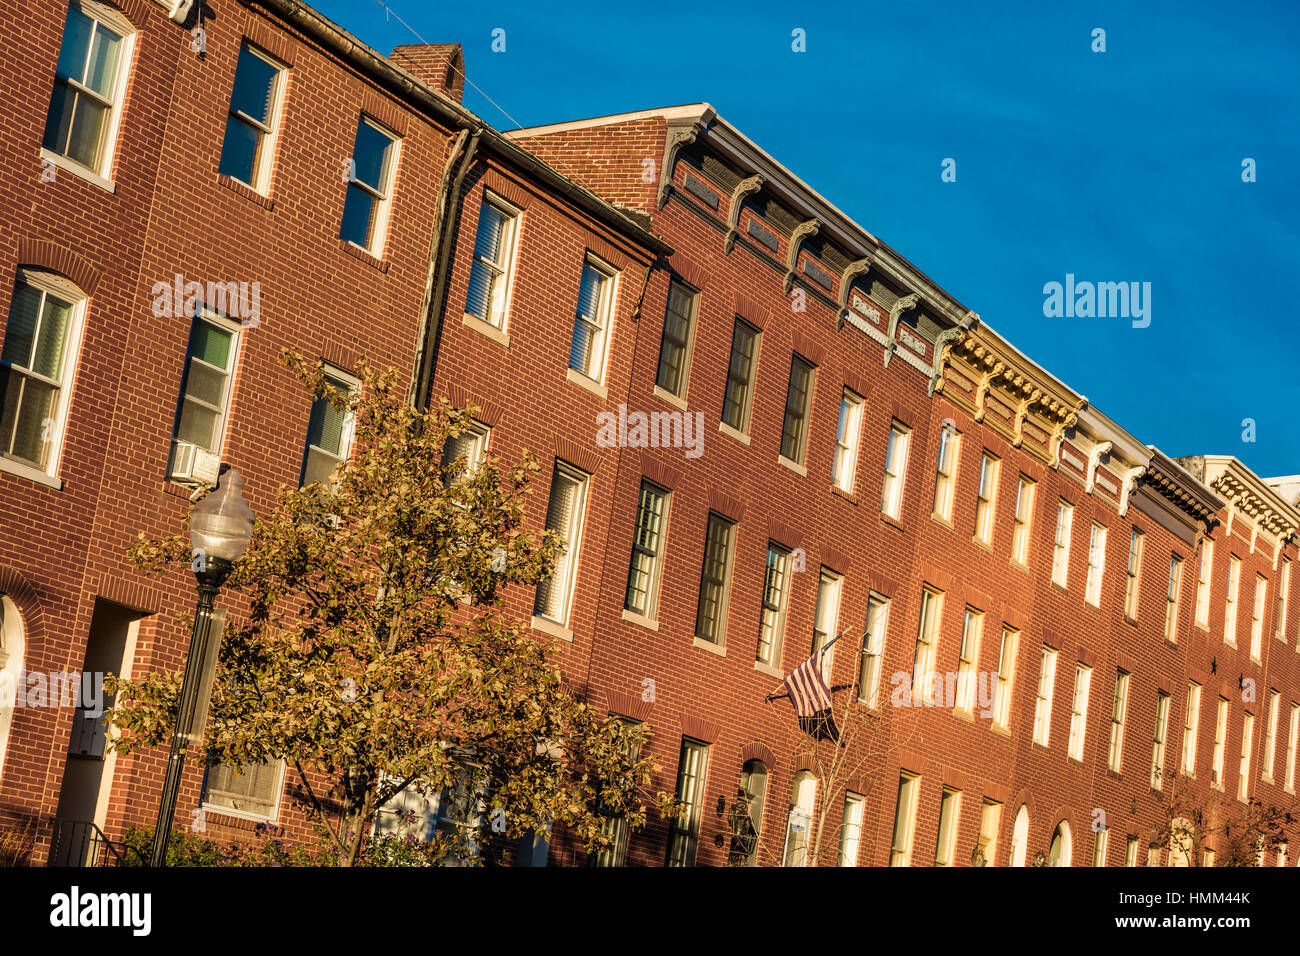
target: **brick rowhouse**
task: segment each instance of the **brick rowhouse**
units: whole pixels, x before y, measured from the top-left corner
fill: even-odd
[[[1161,813],[1151,782],[1159,713],[1163,713],[1163,788],[1182,771],[1188,687],[1201,688],[1192,786],[1237,799],[1246,713],[1253,718],[1245,796],[1292,806],[1300,639],[1290,576],[1300,479],[1264,481],[1231,457],[1172,459],[1127,433],[703,105],[613,116],[501,135],[458,105],[465,67],[456,45],[398,47],[387,60],[300,3],[214,4],[202,57],[193,47],[195,19],[170,20],[171,2],[86,3],[87,16],[125,39],[102,157],[80,163],[45,147],[52,94],[75,86],[57,76],[67,8],[38,2],[4,26],[13,101],[3,139],[0,322],[11,321],[20,286],[73,301],[65,407],[51,417],[61,438],[43,465],[4,447],[0,463],[0,592],[4,597],[4,668],[10,673],[177,670],[184,660],[194,583],[180,572],[158,583],[136,574],[123,553],[135,536],[176,530],[195,482],[169,480],[193,320],[154,314],[156,281],[258,282],[258,322],[218,323],[235,341],[216,456],[243,472],[255,512],[301,475],[312,401],[276,360],[285,346],[349,372],[361,356],[409,375],[413,398],[477,405],[490,452],[512,461],[526,448],[542,460],[529,511],[540,529],[554,484],[580,489],[566,592],[550,603],[516,592],[509,607],[556,647],[570,685],[609,713],[652,724],[658,790],[694,780],[692,822],[619,836],[628,865],[727,864],[731,848],[730,807],[744,771],[758,830],[752,863],[801,865],[820,836],[822,864],[853,848],[857,865],[971,863],[1092,862],[1100,809],[1108,865],[1148,861],[1145,835]],[[103,756],[102,733],[67,706],[0,712],[0,815],[42,826],[36,858],[112,860],[96,836],[152,823],[166,755]],[[837,715],[858,679],[870,601],[876,601],[878,734],[854,777],[811,787],[789,702],[764,700],[811,651],[818,600],[837,593],[832,681]],[[243,46],[274,68],[271,117],[251,186],[219,173],[228,122]],[[1011,676],[1005,726],[974,705],[908,706],[926,590],[934,624],[924,670]],[[207,836],[238,838],[263,819],[298,837],[307,830],[282,781],[267,812],[221,812],[204,795],[204,771],[190,762],[177,808],[178,829],[203,809]],[[361,244],[341,239],[361,116],[390,146],[384,183],[355,172],[380,208]],[[627,592],[644,481],[664,507],[639,611]],[[709,518],[729,535],[716,618],[698,634]],[[534,865],[594,863],[562,832],[525,854]],[[637,439],[635,412],[679,428],[675,448]],[[1119,672],[1127,673],[1120,756],[1112,768],[1112,702]],[[754,364],[742,376],[730,360],[738,317],[753,340]],[[664,328],[671,305],[686,333],[663,374]],[[906,466],[885,489],[891,429],[906,446]],[[1060,502],[1072,507],[1066,562],[1055,553]],[[1038,704],[1044,647],[1055,664],[1049,706]],[[793,356],[809,385],[806,405],[790,397]],[[1085,714],[1072,719],[1081,666],[1089,676]],[[1127,572],[1133,528],[1142,532],[1134,590]],[[1216,741],[1219,700],[1227,701],[1226,739]],[[474,254],[485,233],[499,237],[487,256]],[[1274,712],[1273,767],[1263,766]],[[904,774],[903,827],[894,823]],[[1236,641],[1224,637],[1232,603]]]

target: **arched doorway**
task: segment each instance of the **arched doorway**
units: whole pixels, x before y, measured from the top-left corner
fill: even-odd
[[[1049,852],[1048,866],[1057,867],[1068,867],[1072,865],[1072,842],[1070,826],[1067,821],[1062,820],[1053,831]]]
[[[1022,804],[1017,814],[1014,825],[1010,849],[1010,866],[1017,867],[1025,867],[1026,854],[1028,842],[1029,824],[1029,817],[1027,806]]]
[[[23,691],[22,680],[25,647],[22,622],[16,604],[7,596],[0,594],[0,778],[3,777],[6,753],[18,695]]]

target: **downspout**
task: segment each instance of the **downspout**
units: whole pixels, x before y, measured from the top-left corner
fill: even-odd
[[[463,154],[450,190],[443,188],[444,205],[436,243],[438,247],[436,259],[431,260],[431,276],[433,285],[428,303],[413,403],[417,409],[423,411],[427,409],[442,331],[444,306],[450,279],[450,258],[456,235],[462,203],[460,193],[466,173],[473,164],[482,129],[473,133]],[[456,145],[458,151],[467,131],[463,131]],[[449,174],[454,161],[446,167]]]

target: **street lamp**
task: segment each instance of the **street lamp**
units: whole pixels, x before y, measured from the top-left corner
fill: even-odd
[[[200,687],[210,687],[210,675],[202,672],[215,667],[216,654],[209,654],[209,642],[220,641],[221,634],[212,634],[215,596],[251,540],[254,516],[242,493],[244,479],[238,470],[230,469],[220,477],[217,488],[194,507],[191,519],[192,566],[197,580],[198,602],[172,739],[160,810],[155,830],[150,866],[165,867],[166,855],[184,761],[185,747],[190,743],[196,710],[206,711],[206,701],[200,701]]]

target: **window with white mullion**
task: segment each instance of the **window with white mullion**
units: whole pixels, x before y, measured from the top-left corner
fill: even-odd
[[[1070,736],[1068,746],[1068,755],[1078,761],[1083,760],[1088,704],[1090,689],[1091,668],[1080,663],[1076,665],[1076,680],[1071,715]]]
[[[955,483],[960,444],[960,433],[946,424],[941,430],[939,448],[936,465],[936,476],[934,510],[934,515],[944,521],[952,522],[952,515]]]
[[[602,381],[614,282],[614,276],[588,261],[583,266],[575,317],[569,363],[570,368],[595,381]]]
[[[85,0],[68,8],[50,105],[42,142],[43,148],[77,163],[98,175],[105,175],[112,150],[125,85],[123,78],[131,57],[133,27],[117,11],[102,3]]]
[[[969,714],[973,712],[976,696],[977,668],[984,613],[967,606],[964,616],[957,677],[955,709]]]
[[[652,483],[643,481],[641,486],[625,600],[625,609],[652,618],[657,611],[657,593],[662,557],[662,539],[668,504],[668,493]]]
[[[1169,703],[1170,696],[1162,691],[1157,693],[1156,717],[1155,721],[1153,743],[1153,752],[1150,781],[1150,786],[1156,790],[1162,789],[1164,770],[1167,735]]]
[[[318,482],[328,483],[335,468],[347,459],[352,441],[353,417],[349,409],[336,406],[319,394],[313,402],[308,429],[307,442],[300,483],[302,487]],[[345,396],[351,393],[358,383],[346,380],[336,374],[326,374],[326,382]]]
[[[504,329],[509,293],[510,269],[518,223],[519,213],[494,199],[485,198],[481,205],[472,259],[465,311],[499,329]]]
[[[942,603],[942,592],[927,587],[923,589],[912,680],[913,701],[933,704],[935,689],[934,670],[937,651],[937,642]]]
[[[545,529],[557,532],[561,540],[552,576],[538,584],[534,613],[563,626],[567,626],[572,597],[584,506],[587,476],[558,462],[555,466]]]
[[[888,621],[889,600],[873,591],[869,597],[867,616],[863,639],[863,646],[859,677],[858,699],[874,709],[877,705],[883,654]]]
[[[823,648],[837,633],[839,607],[842,578],[824,569],[819,578],[817,602],[814,618],[814,630],[812,648],[814,653]],[[823,676],[829,684],[836,645],[832,644],[828,653],[824,655],[822,663]]]
[[[788,601],[790,551],[770,543],[767,555],[765,584],[762,602],[761,627],[756,658],[758,662],[774,667],[780,666],[786,612]]]
[[[834,453],[832,481],[834,485],[844,491],[852,493],[854,486],[860,438],[863,403],[862,398],[846,388],[843,392]]]
[[[240,50],[230,101],[222,150],[218,166],[219,172],[242,182],[260,192],[265,192],[268,184],[275,133],[275,123],[279,111],[285,68],[248,44],[244,44]]]
[[[1111,771],[1118,773],[1122,770],[1123,749],[1130,677],[1128,672],[1118,668],[1113,699],[1110,743],[1108,765]]]
[[[1048,746],[1050,737],[1051,712],[1052,708],[1057,657],[1057,650],[1043,644],[1040,666],[1040,678],[1037,686],[1033,737],[1033,741],[1044,747]]]
[[[999,650],[998,667],[994,692],[994,719],[996,726],[1005,730],[1009,728],[1011,700],[1019,636],[1019,632],[1004,625]]]

